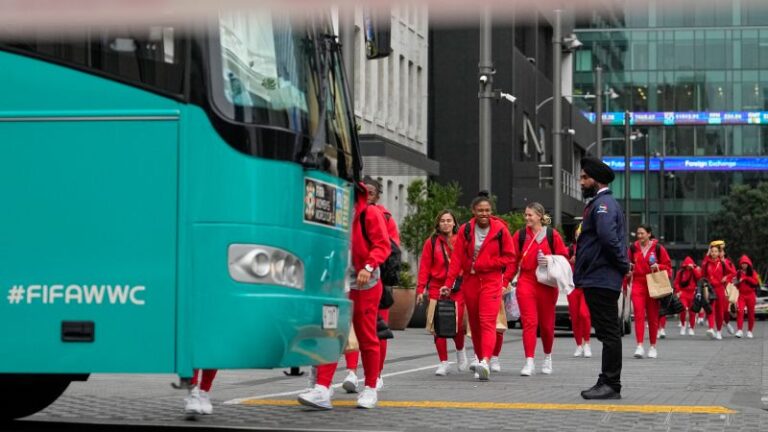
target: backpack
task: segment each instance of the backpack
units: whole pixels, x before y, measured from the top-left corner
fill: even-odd
[[[391,253],[380,267],[381,279],[384,286],[398,286],[400,283],[400,276],[399,276],[402,260],[402,252],[398,245],[390,238]],[[365,224],[365,216],[366,208],[360,213],[360,221],[362,233],[367,243],[370,244],[371,242],[368,236]]]
[[[555,254],[554,239],[554,230],[550,228],[545,226],[547,242],[549,246],[551,254]],[[525,228],[518,229],[518,249],[522,254],[527,235],[527,232]]]

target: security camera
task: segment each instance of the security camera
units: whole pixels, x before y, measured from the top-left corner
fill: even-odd
[[[481,75],[479,78],[479,79],[482,84],[486,84],[488,81],[488,76],[486,75]]]
[[[563,42],[567,50],[574,50],[578,49],[584,45],[577,37],[575,34],[570,34],[569,36],[563,39]]]
[[[502,92],[500,93],[500,97],[510,102],[511,103],[515,103],[516,99],[516,97],[508,93]]]
[[[576,133],[575,129],[570,128],[572,129],[566,129],[567,134],[571,135],[572,136],[576,134]]]
[[[534,65],[536,64],[536,59],[532,57],[527,57],[526,60],[530,63]]]

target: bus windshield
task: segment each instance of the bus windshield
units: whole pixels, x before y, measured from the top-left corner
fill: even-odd
[[[213,98],[220,112],[233,121],[289,130],[305,138],[304,151],[297,153],[297,161],[325,170],[340,176],[350,178],[353,171],[354,138],[352,134],[351,113],[342,74],[341,59],[338,48],[328,22],[314,20],[302,21],[264,11],[220,14],[218,29],[220,58],[212,62]]]

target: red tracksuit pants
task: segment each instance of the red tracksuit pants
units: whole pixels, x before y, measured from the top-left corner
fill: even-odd
[[[683,326],[685,326],[687,317],[689,325],[691,329],[695,328],[696,318],[696,314],[691,310],[693,303],[694,296],[694,292],[681,291],[680,300],[684,307],[683,311],[680,315],[680,321]]]
[[[521,272],[516,292],[520,310],[523,329],[523,345],[526,358],[534,358],[537,338],[537,329],[539,330],[545,355],[551,354],[554,340],[555,314],[556,305],[559,292],[557,288],[538,283],[534,276]]]
[[[645,321],[647,320],[648,326],[650,345],[656,345],[659,323],[659,305],[657,300],[650,297],[647,285],[644,280],[633,280],[631,296],[634,314],[636,340],[638,344],[642,344],[644,340],[645,326]]]
[[[191,385],[194,386],[199,386],[201,391],[209,392],[212,386],[213,381],[217,373],[217,369],[194,369],[193,374]]]
[[[744,309],[747,308],[748,322],[748,330],[752,332],[755,322],[755,315],[756,295],[754,291],[748,293],[740,292],[738,301],[737,322],[737,329],[742,331],[744,322]]]
[[[496,321],[501,302],[501,272],[497,273],[489,273],[465,275],[461,288],[466,306],[474,350],[480,360],[491,357],[495,348],[497,336]]]
[[[347,369],[352,370],[357,370],[359,363],[360,354],[359,350],[345,354],[345,361]],[[379,374],[383,370],[388,346],[388,339],[379,339],[380,351],[380,363]],[[378,314],[388,325],[389,309],[378,309]]]
[[[591,319],[588,307],[581,288],[575,288],[567,297],[573,332],[574,338],[577,345],[580,346],[584,343],[589,343],[591,330]]]
[[[724,322],[730,322],[725,317],[729,314],[728,309],[729,303],[725,288],[722,284],[717,285],[713,285],[717,298],[711,302],[712,313],[707,316],[710,329],[716,327],[716,331],[721,331]]]
[[[352,322],[360,348],[365,376],[365,385],[372,388],[376,388],[376,383],[380,373],[380,342],[377,335],[377,323],[378,307],[382,292],[382,285],[379,283],[372,288],[365,290],[351,290],[349,296],[354,303]],[[339,362],[317,366],[317,384],[330,387]]]

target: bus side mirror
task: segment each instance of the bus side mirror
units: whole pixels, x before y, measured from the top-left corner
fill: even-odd
[[[376,59],[388,57],[391,52],[391,12],[387,9],[383,12],[375,12],[366,8],[363,12],[364,35],[366,44],[366,55],[367,59]]]

